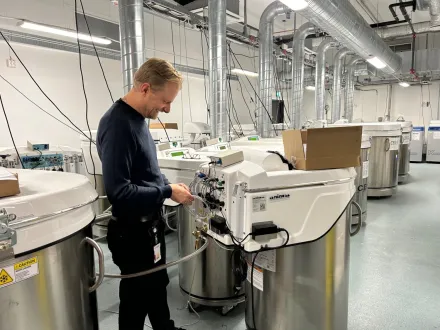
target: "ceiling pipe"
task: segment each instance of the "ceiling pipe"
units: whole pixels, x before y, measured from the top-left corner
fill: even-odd
[[[279,1],[276,1],[267,6],[261,15],[259,27],[259,41],[260,45],[259,50],[259,97],[261,101],[258,103],[257,114],[257,130],[259,135],[264,138],[270,137],[274,134],[273,125],[270,114],[272,110],[272,95],[274,75],[273,60],[273,54],[274,48],[273,44],[274,24],[274,18],[291,11]]]
[[[345,117],[349,122],[353,122],[354,99],[354,76],[357,63],[364,61],[360,56],[354,56],[349,62],[347,66],[346,84],[345,89]]]
[[[228,115],[226,107],[226,92],[227,70],[226,23],[226,0],[209,0],[208,5],[209,59],[209,88],[211,95],[210,99],[211,123],[211,138],[221,137],[225,142],[230,140],[228,119]]]
[[[303,106],[304,80],[304,56],[305,52],[304,47],[305,40],[307,36],[315,33],[315,26],[310,22],[304,24],[295,31],[293,42],[292,76],[292,81],[293,85],[292,90],[292,106],[289,112],[289,116],[291,119],[290,128],[301,129],[301,115]]]
[[[306,0],[308,7],[303,10],[299,11],[299,13],[324,30],[346,47],[351,49],[365,59],[368,60],[376,58],[385,65],[381,70],[386,73],[393,74],[391,73],[399,72],[402,65],[402,59],[395,53],[386,44],[369,25],[350,3],[336,0]]]
[[[332,111],[332,123],[333,123],[340,119],[341,115],[341,95],[342,85],[341,81],[342,73],[342,67],[343,59],[348,55],[353,55],[354,53],[347,48],[342,48],[335,54],[333,68],[333,88]]]
[[[380,37],[384,39],[411,36],[413,35],[412,31],[409,25],[405,25],[403,26],[399,26],[387,28],[381,28],[375,30]],[[431,22],[427,21],[425,22],[414,23],[413,26],[415,33],[418,34],[434,32],[440,32],[440,26],[434,26],[436,27],[431,26]]]
[[[315,102],[316,118],[318,121],[322,121],[326,119],[325,112],[325,87],[326,67],[326,63],[325,59],[326,51],[337,46],[337,44],[334,39],[330,38],[326,38],[319,46],[317,52],[316,60],[315,81],[315,87],[316,85],[315,94]]]
[[[137,70],[143,63],[145,59],[144,54],[145,45],[144,34],[144,27],[143,4],[143,0],[119,0],[120,35],[121,47],[121,58],[123,78],[123,84],[124,92],[127,94],[133,85],[134,75]]]

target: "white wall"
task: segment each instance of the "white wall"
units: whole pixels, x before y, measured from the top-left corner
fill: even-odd
[[[19,44],[12,44],[18,54],[44,90],[70,119],[83,130],[87,129],[85,118],[85,106],[80,77],[77,54]],[[27,140],[47,141],[56,145],[69,145],[75,147],[79,146],[78,134],[70,130],[45,114],[25,99],[0,79],[0,89],[11,126],[17,145],[24,145]],[[2,16],[20,17],[39,22],[73,28],[73,1],[43,0],[20,0],[1,5],[0,12]],[[203,76],[183,73],[185,79],[182,91],[176,98],[169,115],[162,114],[162,122],[177,122],[181,130],[184,123],[191,120],[206,122],[207,110],[205,95],[205,86]],[[91,129],[96,129],[100,118],[112,104],[102,77],[96,58],[84,55],[83,66],[89,103],[89,117]],[[203,46],[205,58],[204,65],[208,68],[208,52],[205,37],[201,40],[200,32],[188,30],[173,24],[176,59],[176,63],[202,68],[203,64],[202,51]],[[170,22],[145,13],[146,57],[156,56],[174,62]],[[8,46],[2,41],[0,45],[0,73],[8,79],[34,101],[49,112],[66,121],[45,98],[32,82],[22,67],[17,63],[17,69],[6,68],[6,59],[9,55]],[[238,82],[231,81],[232,95],[239,119],[242,124],[251,122],[246,102],[252,111],[256,108],[246,90],[255,98],[251,86],[244,77],[240,77],[245,98],[241,94]],[[119,61],[101,59],[115,100],[122,96],[122,75]],[[103,0],[83,0],[87,13],[113,21],[117,21],[117,8]],[[0,112],[0,146],[11,146],[11,140],[3,116]],[[256,71],[255,63],[246,57],[238,56],[241,64],[245,70]],[[233,44],[234,52],[251,56],[254,52],[247,47]],[[16,21],[8,20],[0,20],[0,26],[9,29],[17,29],[15,25]],[[250,78],[254,88],[257,79]],[[208,77],[206,77],[206,88],[209,89]]]
[[[439,105],[439,94],[440,82],[434,82],[430,85],[424,86],[415,86],[404,88],[396,84],[393,87],[391,102],[391,120],[394,120],[403,115],[406,120],[412,121],[414,125],[428,125],[431,119],[438,119]],[[379,86],[371,86],[363,88],[365,90],[377,90],[378,94],[376,96],[376,91],[364,92],[366,91],[356,91],[354,102],[354,118],[360,118],[366,121],[373,121],[380,117],[384,117],[387,109],[387,97],[389,88],[383,84]],[[430,107],[425,103],[430,101]]]

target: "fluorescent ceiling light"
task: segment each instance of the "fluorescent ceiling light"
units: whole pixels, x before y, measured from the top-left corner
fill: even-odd
[[[374,57],[372,58],[366,60],[377,68],[380,69],[386,68],[384,67],[388,66],[378,58],[376,57]]]
[[[235,68],[231,70],[232,73],[244,75],[252,77],[258,77],[258,73],[253,72],[240,69],[236,68]]]
[[[310,91],[315,91],[316,87],[315,89],[315,86],[309,85],[310,86],[306,86],[305,88]]]
[[[280,2],[281,2],[292,9],[296,11],[306,9],[304,8],[308,7],[308,2],[307,4],[306,0],[280,0]]]
[[[60,28],[27,21],[19,21],[18,26],[26,29],[53,34],[57,35],[77,39],[77,31],[68,30]],[[87,35],[88,34],[78,33],[78,39],[84,41],[93,42],[97,44],[108,45],[112,43],[112,41],[108,39],[104,38]]]
[[[400,84],[399,85],[402,87],[406,87],[404,88],[409,87],[410,87],[410,84],[406,82],[402,81],[398,83]]]

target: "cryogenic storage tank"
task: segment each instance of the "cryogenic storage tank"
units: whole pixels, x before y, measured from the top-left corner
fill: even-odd
[[[412,122],[408,121],[398,121],[401,125],[402,134],[399,155],[400,159],[399,166],[399,170],[398,183],[405,183],[408,178],[409,169],[410,165],[410,146],[412,130]]]
[[[423,156],[423,152],[425,137],[425,127],[423,126],[414,126],[412,132],[411,136],[412,134],[410,145],[410,162],[422,162]]]
[[[0,309],[3,313],[0,319],[0,329],[27,330],[98,330],[96,293],[89,293],[89,289],[95,277],[93,251],[88,243],[94,245],[100,256],[100,264],[103,264],[103,255],[98,245],[88,238],[91,234],[91,224],[95,216],[92,205],[97,198],[97,194],[85,176],[69,173],[23,170],[14,170],[18,175],[21,191],[19,195],[0,199],[0,273]],[[103,280],[101,275],[95,286]]]
[[[428,128],[427,141],[427,146],[426,161],[429,162],[440,162],[440,121],[436,120],[432,120]]]
[[[366,134],[362,134],[361,155],[361,165],[356,168],[357,175],[355,181],[355,185],[357,189],[354,199],[361,207],[362,213],[362,221],[365,222],[367,217],[367,201],[368,187],[369,165],[369,156],[371,145],[371,137]],[[352,225],[359,223],[359,213],[357,209],[353,207],[352,214]]]
[[[378,197],[391,196],[397,191],[399,163],[399,153],[402,131],[400,123],[380,122],[375,123],[362,123],[364,133],[372,137],[369,164],[368,189],[368,197]]]

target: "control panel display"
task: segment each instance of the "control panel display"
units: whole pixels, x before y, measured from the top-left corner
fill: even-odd
[[[173,152],[169,153],[171,154],[171,157],[176,157],[183,156],[184,154],[184,152],[182,151],[176,151],[178,152]]]

